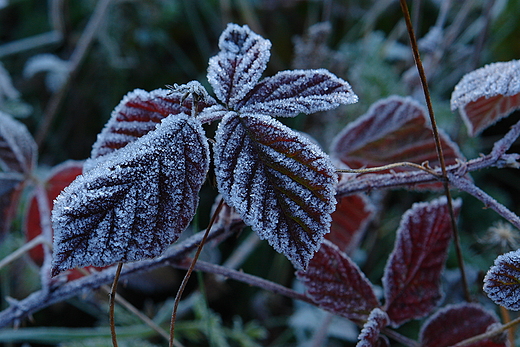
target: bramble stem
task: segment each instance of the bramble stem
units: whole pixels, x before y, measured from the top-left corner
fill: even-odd
[[[123,265],[123,263],[119,262],[116,271],[112,285],[109,295],[109,315],[111,335],[112,339],[112,343],[114,347],[118,347],[116,332],[115,327],[115,301],[117,286],[120,276]]]
[[[435,117],[430,95],[425,72],[423,67],[418,48],[417,42],[412,24],[406,0],[400,0],[402,10],[408,31],[413,54],[416,67],[417,67],[423,90],[429,115],[438,158],[441,167],[443,184],[449,210],[453,236],[461,277],[462,284],[465,295],[467,301],[471,301],[469,290],[466,278],[465,269],[460,243],[460,239],[459,235],[452,203],[451,193],[449,187],[448,177],[446,167],[441,141]]]
[[[215,222],[218,215],[224,204],[224,200],[222,198],[214,212],[202,239],[197,248],[196,252],[185,276],[176,295],[170,324],[170,336],[169,347],[174,347],[174,336],[175,324],[177,313],[179,302],[180,304],[181,297],[187,285],[189,279],[194,269],[203,247],[210,231]]]
[[[503,325],[498,328],[488,332],[469,338],[449,347],[463,347],[475,344],[474,343],[488,339],[500,334],[505,331],[519,324],[520,322],[520,316],[514,320],[508,323]]]
[[[394,163],[386,165],[375,167],[366,168],[360,169],[336,169],[336,173],[353,173],[357,174],[372,173],[388,170],[393,168],[402,167],[410,167],[418,169],[426,172],[436,177],[440,177],[436,172],[429,168],[424,165],[420,165],[415,163],[409,162],[397,162],[399,163]]]

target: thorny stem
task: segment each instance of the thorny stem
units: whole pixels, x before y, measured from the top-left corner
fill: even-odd
[[[189,279],[194,269],[201,252],[202,248],[206,241],[210,231],[215,222],[218,215],[220,211],[224,205],[224,201],[222,198],[214,212],[209,224],[201,241],[198,246],[195,254],[189,268],[178,290],[175,298],[173,310],[171,318],[170,327],[170,336],[169,347],[174,347],[174,339],[175,323],[177,314],[178,306]]]
[[[116,271],[109,295],[109,312],[110,328],[112,340],[113,347],[118,347],[116,332],[115,325],[115,301],[117,286],[120,276],[123,265],[123,263],[118,263]]]
[[[449,185],[447,171],[439,133],[437,126],[424,68],[420,56],[417,43],[407,5],[406,0],[400,0],[400,3],[407,27],[415,63],[418,70],[427,106],[438,157],[442,173],[442,180],[447,200],[455,246],[461,277],[462,284],[465,295],[467,301],[471,301],[469,290],[466,278],[465,269],[460,243],[460,239],[456,222]]]

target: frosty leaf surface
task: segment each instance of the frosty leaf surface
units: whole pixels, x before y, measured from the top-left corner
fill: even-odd
[[[166,117],[155,130],[110,155],[98,165],[77,178],[55,201],[52,219],[55,234],[52,275],[56,275],[63,270],[90,265],[104,266],[119,262],[135,261],[158,256],[169,245],[176,240],[194,216],[198,202],[198,193],[208,171],[209,149],[200,122],[184,114]]]
[[[380,166],[392,163],[407,161],[419,164],[428,161],[431,168],[439,165],[437,154],[431,128],[428,122],[426,110],[413,99],[396,96],[391,96],[372,105],[366,113],[348,125],[336,136],[331,146],[331,156],[339,160],[351,168],[359,168]],[[463,159],[457,145],[449,139],[447,135],[441,132],[441,139],[446,165],[455,164],[457,159]],[[394,171],[410,170],[403,168],[395,168]]]
[[[490,299],[491,299],[497,304],[503,306],[508,309],[516,311],[520,310],[520,250],[516,250],[499,256],[496,259],[494,264],[487,273],[484,279],[484,290]]]
[[[7,114],[0,111],[0,171],[11,172],[15,172],[27,174],[31,172],[35,165],[37,157],[37,146],[29,132],[25,126]]]
[[[359,268],[346,254],[339,250],[337,246],[326,240],[325,240],[318,251],[309,263],[307,270],[297,272],[298,279],[304,283],[308,296],[321,307],[350,319],[357,320],[366,320],[372,310],[380,306],[379,301],[376,296],[372,285]]]
[[[159,89],[149,92],[140,89],[136,89],[125,96],[112,113],[111,117],[98,137],[91,154],[91,158],[97,158],[105,155],[123,147],[151,131],[166,117],[170,115],[177,115],[182,113],[190,115],[193,102],[192,97],[189,96],[183,100],[186,93],[163,89]],[[210,107],[216,105],[215,100],[209,97],[205,100],[198,101],[197,112],[202,112],[206,107]],[[93,168],[94,164],[87,162],[87,169]]]
[[[69,160],[53,168],[48,177],[44,183],[48,206],[52,209],[54,199],[60,194],[62,190],[73,182],[75,178],[81,174],[83,169],[83,162]],[[36,194],[33,194],[30,199],[25,214],[23,229],[26,237],[28,241],[36,237],[42,233],[41,216]],[[37,264],[41,266],[43,264],[44,256],[43,247],[40,245],[29,250],[29,254],[32,260]],[[49,214],[49,221],[51,217]]]
[[[334,196],[337,179],[334,168],[326,155],[308,139],[268,116],[247,114],[240,116],[235,113],[230,113],[223,118],[217,131],[214,160],[218,187],[226,202],[238,212],[246,223],[279,252],[283,253],[299,268],[305,268],[308,262],[321,243],[323,236],[330,228],[331,214],[334,210],[335,200]]]
[[[229,24],[221,35],[219,41],[220,52],[209,60],[209,64],[207,78],[215,93],[218,99],[230,108],[234,108],[235,104],[241,100],[257,83],[266,67],[270,57],[270,51],[271,45],[270,41],[263,38],[252,31],[247,25],[241,26],[234,24]]]
[[[365,195],[357,194],[344,196],[339,199],[335,210],[332,214],[331,232],[326,234],[325,238],[335,244],[341,250],[348,254],[356,248],[365,231],[368,224],[372,219],[375,208]]]
[[[324,69],[316,70],[293,70],[280,72],[273,76],[264,79],[260,82],[236,105],[235,109],[245,113],[259,113],[280,116],[293,117],[301,113],[306,114],[333,109],[342,104],[356,103],[358,99],[347,82],[337,77]]]
[[[500,119],[505,117],[515,110],[520,108],[520,60],[514,60],[507,62],[499,62],[490,64],[466,74],[456,86],[451,97],[451,110],[458,109],[468,129],[469,135],[475,136]]]
[[[446,198],[443,197],[428,203],[416,203],[403,216],[398,230],[394,248],[386,265],[383,278],[383,284],[386,302],[384,307],[390,318],[393,326],[398,326],[411,319],[421,318],[433,310],[442,296],[440,278],[443,269],[452,232],[450,218]],[[460,210],[461,200],[454,200],[453,204],[456,216]]]
[[[359,340],[355,347],[378,347],[385,343],[380,341],[380,331],[384,328],[389,324],[389,320],[388,316],[385,311],[384,311],[379,308],[374,308],[370,314],[367,321],[364,325],[358,338]]]
[[[468,338],[484,333],[495,324],[499,323],[496,317],[478,304],[468,303],[454,305],[450,305],[437,312],[428,319],[424,324],[420,332],[420,343],[421,347],[446,347],[451,346]],[[505,336],[499,336],[492,339],[482,340],[466,346],[471,347],[507,347]]]

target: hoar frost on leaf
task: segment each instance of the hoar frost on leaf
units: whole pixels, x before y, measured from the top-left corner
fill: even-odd
[[[364,325],[358,338],[359,340],[355,347],[377,347],[381,345],[378,341],[381,337],[379,332],[389,324],[389,320],[388,316],[385,311],[384,311],[379,308],[375,308],[370,314],[367,321]]]
[[[54,231],[53,275],[70,268],[90,265],[103,266],[119,262],[135,261],[160,255],[179,235],[189,224],[195,213],[198,202],[198,193],[208,170],[209,148],[199,120],[184,114],[180,114],[166,118],[151,132],[107,157],[95,167],[76,179],[55,201],[52,219]]]
[[[503,306],[508,309],[516,311],[520,310],[520,250],[516,250],[499,256],[496,259],[494,265],[489,270],[484,279],[484,290],[490,299],[491,299],[497,304]]]
[[[515,110],[520,108],[520,60],[514,60],[507,62],[499,62],[490,64],[469,73],[465,75],[455,87],[451,97],[451,110],[458,109],[468,129],[468,133],[472,136],[476,135],[500,119],[508,115]]]

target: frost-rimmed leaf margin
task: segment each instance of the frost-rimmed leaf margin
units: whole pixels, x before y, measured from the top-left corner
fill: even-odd
[[[388,342],[385,337],[380,335],[380,331],[388,325],[390,320],[386,312],[378,308],[374,308],[370,314],[360,333],[358,338],[359,340],[355,347],[371,347],[375,346],[379,347],[384,346],[389,346]],[[380,339],[383,340],[378,343]]]
[[[377,297],[373,286],[356,264],[343,252],[334,244],[328,240],[324,240],[320,248],[311,260],[308,267],[305,271],[300,270],[296,272],[297,277],[305,286],[307,295],[320,307],[352,320],[361,321],[366,320],[373,309],[380,307],[380,303]]]
[[[451,97],[451,110],[458,110],[466,126],[470,136],[475,136],[499,120],[505,117],[515,110],[520,108],[520,60],[511,60],[513,61],[491,63],[464,75],[455,87]]]
[[[209,147],[200,122],[195,118],[182,113],[177,115],[164,118],[157,128],[121,149],[108,155],[94,168],[81,175],[59,195],[55,202],[52,217],[54,233],[54,246],[52,272],[53,276],[67,269],[91,265],[105,266],[120,262],[136,261],[158,256],[172,243],[177,240],[180,234],[191,222],[198,204],[198,193],[205,179],[209,166]]]
[[[490,268],[485,276],[483,289],[487,296],[497,304],[503,306],[509,310],[518,311],[520,310],[520,250],[516,250],[498,256],[495,260],[494,265]]]
[[[451,220],[446,197],[443,196],[430,202],[415,203],[403,216],[398,230],[394,248],[387,262],[382,280],[386,302],[384,308],[391,320],[392,326],[397,327],[409,320],[423,317],[434,309],[442,297],[440,278],[443,270],[452,233],[451,226]],[[454,215],[458,216],[462,203],[461,198],[452,201]]]
[[[305,268],[322,241],[324,234],[330,230],[331,214],[335,208],[335,187],[337,183],[337,174],[327,155],[306,137],[292,130],[273,118],[260,114],[249,114],[241,115],[231,112],[222,119],[217,130],[214,154],[215,170],[218,188],[226,202],[240,214],[246,224],[250,226],[277,251],[286,255],[297,268]]]
[[[38,155],[38,151],[36,143],[24,124],[14,119],[9,115],[1,111],[0,112],[0,172],[15,172],[22,173],[26,175],[31,173],[36,164]]]

